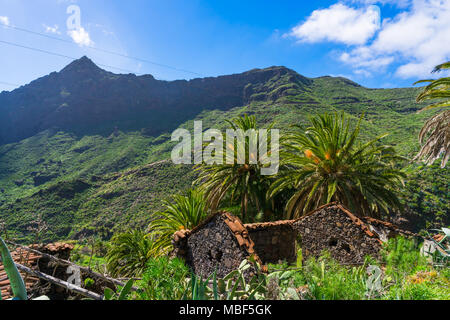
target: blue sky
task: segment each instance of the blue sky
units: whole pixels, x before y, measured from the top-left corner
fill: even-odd
[[[309,77],[328,75],[347,77],[367,87],[406,87],[419,79],[432,77],[429,72],[437,64],[450,59],[450,0],[406,0],[278,1],[220,1],[86,0],[0,0],[0,90],[12,90],[15,84],[23,84],[54,71],[60,71],[71,59],[38,52],[15,46],[10,43],[77,58],[87,54],[96,63],[118,68],[103,67],[111,71],[121,73],[132,72],[140,74],[149,73],[162,80],[186,79],[243,72],[255,68],[283,65]],[[68,28],[67,21],[72,15],[67,13],[67,8],[72,5],[78,6],[81,14],[80,26]],[[191,71],[191,73],[109,54],[99,50],[112,51],[123,55],[136,57],[175,68]],[[16,29],[23,29],[66,40],[59,41]]]

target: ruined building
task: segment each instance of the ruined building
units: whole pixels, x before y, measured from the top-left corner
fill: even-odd
[[[217,269],[217,275],[221,277],[236,269],[245,258],[252,256],[264,264],[285,261],[291,263],[296,261],[298,251],[301,247],[303,260],[313,257],[320,257],[326,250],[337,261],[343,264],[362,264],[367,256],[378,258],[383,242],[397,235],[410,236],[416,235],[400,229],[391,223],[371,218],[360,218],[353,214],[341,204],[333,203],[321,207],[296,220],[291,220],[243,225],[240,220],[229,213],[222,212],[211,216],[193,230],[183,230],[176,233],[173,242],[176,255],[183,258],[196,274],[207,277]]]
[[[174,234],[174,246],[176,255],[185,259],[186,263],[190,266],[196,274],[205,277],[209,277],[215,270],[218,277],[224,277],[230,272],[237,269],[243,260],[252,257],[260,264],[262,263],[254,249],[254,243],[250,238],[247,230],[238,218],[226,212],[220,212],[211,216],[198,226],[192,230],[183,230]],[[247,276],[250,277],[256,272],[254,266],[247,271]]]

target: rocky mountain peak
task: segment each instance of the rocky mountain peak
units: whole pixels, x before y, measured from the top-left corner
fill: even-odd
[[[104,70],[99,67],[90,59],[86,56],[83,56],[82,58],[75,60],[61,70],[61,73],[65,74],[66,73],[95,73],[104,72]]]

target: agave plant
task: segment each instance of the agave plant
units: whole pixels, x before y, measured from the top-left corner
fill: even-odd
[[[105,288],[104,293],[103,300],[127,300],[128,297],[132,290],[133,285],[134,281],[133,279],[129,279],[125,284],[118,292],[114,292],[113,290],[109,288]]]
[[[172,237],[175,232],[184,229],[192,229],[203,221],[207,216],[208,212],[204,198],[204,194],[200,191],[195,189],[191,189],[182,195],[175,195],[171,201],[165,201],[164,203],[166,208],[164,211],[155,213],[156,218],[149,224],[149,229],[156,239],[155,248],[157,254],[164,254],[171,246]]]
[[[22,278],[18,270],[5,243],[0,236],[0,252],[5,271],[9,279],[14,298],[16,300],[28,300],[27,294],[26,287]],[[0,301],[1,299],[1,293],[0,295]]]
[[[258,159],[257,151],[252,150],[251,146],[257,145],[259,138],[259,134],[255,117],[245,115],[227,122],[235,132],[253,133],[235,140],[233,144],[227,142],[224,147],[223,153],[224,157],[224,163],[211,165],[202,164],[197,166],[195,170],[199,175],[194,183],[199,185],[204,190],[208,206],[211,211],[217,210],[226,196],[230,196],[231,202],[236,199],[240,199],[241,213],[241,218],[245,223],[252,219],[248,216],[249,210],[249,203],[251,203],[256,210],[255,214],[263,212],[266,217],[272,215],[273,203],[265,197],[270,183],[269,177],[261,174],[261,168],[265,167]],[[245,159],[238,159],[238,150],[244,151],[245,155]],[[268,135],[268,144],[270,144],[270,135]],[[267,129],[271,129],[272,125]]]
[[[356,143],[360,130],[361,117],[353,130],[350,129],[350,123],[343,114],[325,114],[310,118],[311,126],[305,129],[300,126],[295,126],[295,132],[284,137],[282,142],[281,161],[281,171],[278,178],[272,185],[269,191],[270,197],[282,192],[293,189],[294,191],[286,206],[287,218],[296,218],[324,204],[335,201],[341,202],[358,215],[376,215],[383,211],[388,212],[390,207],[401,208],[400,203],[392,188],[401,182],[404,174],[394,166],[394,161],[399,159],[392,147],[378,144],[385,135],[376,138],[366,143]]]
[[[450,110],[445,110],[429,119],[425,124],[420,132],[419,137],[422,146],[415,159],[425,158],[426,164],[431,164],[442,155],[444,155],[440,166],[444,168],[450,157]],[[422,109],[422,111],[438,108],[446,108],[450,107],[450,77],[445,77],[435,80],[422,80],[415,83],[429,83],[419,95],[415,101],[422,102],[437,99],[440,100]],[[450,69],[450,61],[443,64],[436,66],[433,72],[437,72],[446,69]]]
[[[140,275],[145,270],[148,260],[155,255],[155,242],[144,232],[140,230],[133,230],[127,232],[114,235],[111,241],[111,246],[106,255],[107,271],[114,277],[122,276],[125,277],[131,277]]]

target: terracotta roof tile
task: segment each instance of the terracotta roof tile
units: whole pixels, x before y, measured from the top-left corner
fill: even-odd
[[[41,257],[40,255],[33,253],[28,253],[28,251],[22,248],[18,248],[10,253],[15,263],[25,265],[33,269],[38,267],[38,262]],[[12,293],[9,280],[7,276],[2,263],[0,263],[0,288],[1,292],[2,300],[4,300],[12,298]],[[72,244],[62,243],[56,243],[52,244],[49,244],[43,247],[38,245],[33,245],[29,247],[43,252],[45,251],[54,254],[59,252],[68,250],[72,250],[74,246]],[[31,289],[39,280],[38,278],[28,275],[22,272],[20,272],[25,281],[26,288]]]
[[[11,256],[15,262],[32,268],[36,268],[38,261],[41,257],[33,253],[29,253],[27,260],[27,251],[20,248],[18,248],[11,252]],[[3,264],[0,264],[0,280],[1,278],[0,287],[2,300],[6,300],[12,298],[12,293],[9,280],[4,269]],[[22,272],[20,272],[25,281],[26,288],[29,289],[39,281],[37,278],[29,276]]]
[[[255,223],[249,224],[245,224],[245,228],[249,231],[263,230],[272,227],[285,225],[292,226],[293,224],[296,220],[281,220],[279,221],[271,222]]]

